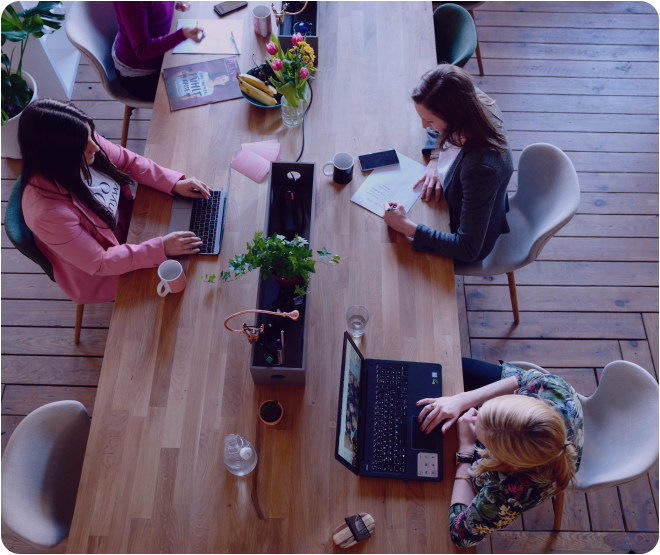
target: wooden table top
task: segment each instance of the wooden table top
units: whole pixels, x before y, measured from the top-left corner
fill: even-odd
[[[220,256],[182,257],[189,283],[183,294],[158,298],[156,269],[139,270],[121,277],[109,333],[74,519],[67,552],[328,552],[333,549],[332,532],[347,516],[366,511],[376,519],[375,534],[356,549],[368,552],[445,552],[454,550],[449,537],[448,518],[454,471],[455,433],[444,438],[444,482],[431,483],[356,477],[334,459],[338,389],[346,308],[357,303],[367,307],[371,317],[360,346],[364,356],[441,363],[444,395],[462,392],[458,319],[452,260],[413,251],[408,239],[387,229],[382,219],[349,201],[366,177],[357,168],[351,185],[339,186],[323,175],[321,165],[339,151],[357,155],[391,147],[422,164],[421,148],[425,135],[409,95],[421,75],[435,65],[431,2],[320,2],[318,76],[306,125],[306,145],[302,162],[316,162],[316,215],[313,250],[325,248],[344,257],[338,267],[320,266],[311,281],[306,387],[254,385],[249,371],[250,347],[244,336],[227,332],[222,323],[230,313],[255,307],[258,275],[255,271],[230,284],[212,285],[196,280],[199,274],[219,273],[265,223],[267,180],[259,185],[233,171],[225,235]],[[296,160],[301,147],[301,130],[283,127],[280,110],[260,110],[241,99],[171,112],[162,79],[152,116],[145,155],[160,164],[197,177],[218,189],[226,189],[229,164],[246,142],[278,138],[284,160]],[[139,187],[128,242],[139,242],[167,232],[172,199],[147,187]],[[260,462],[250,475],[238,478],[226,471],[223,460],[224,437],[230,433],[240,434],[255,445]],[[252,54],[264,58],[266,40],[254,34],[251,22],[251,6],[226,17],[245,20],[240,66],[244,71],[252,66]],[[448,231],[446,205],[418,201],[411,212],[411,219]],[[260,424],[256,413],[259,403],[276,397],[284,406],[284,418],[275,428]],[[197,2],[184,17],[215,19],[211,2]],[[164,68],[218,56],[173,55],[165,55]]]

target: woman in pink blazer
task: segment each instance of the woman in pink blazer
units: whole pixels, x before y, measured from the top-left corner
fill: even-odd
[[[114,301],[120,275],[137,269],[157,267],[168,257],[199,252],[201,241],[191,232],[176,232],[137,244],[125,244],[134,198],[128,186],[133,180],[171,195],[175,193],[190,197],[209,197],[209,189],[203,182],[166,168],[106,140],[96,133],[93,119],[72,104],[43,98],[31,104],[23,111],[19,126],[19,142],[23,159],[21,181],[23,214],[28,227],[32,230],[38,247],[52,264],[56,282],[67,295],[78,304]]]

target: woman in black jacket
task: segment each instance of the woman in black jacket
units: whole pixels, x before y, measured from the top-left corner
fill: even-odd
[[[474,87],[470,75],[459,67],[443,64],[426,73],[411,94],[415,107],[429,136],[425,150],[431,149],[430,160],[425,174],[413,187],[422,187],[422,199],[429,202],[434,196],[437,203],[443,195],[448,205],[450,217],[450,233],[430,229],[422,224],[417,225],[408,218],[401,202],[386,203],[384,220],[389,226],[413,239],[412,245],[414,249],[450,257],[459,261],[468,262],[483,260],[492,250],[500,234],[509,232],[506,217],[508,206],[506,190],[513,171],[513,161],[500,111],[492,99]]]

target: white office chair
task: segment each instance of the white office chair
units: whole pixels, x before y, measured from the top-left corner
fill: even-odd
[[[65,20],[65,30],[70,42],[79,50],[88,57],[99,77],[106,92],[115,99],[126,105],[125,109],[121,142],[121,146],[126,147],[130,118],[135,108],[153,108],[153,102],[147,102],[132,95],[118,81],[112,57],[112,46],[118,31],[118,24],[112,2],[96,1],[78,1],[72,3]]]
[[[578,396],[583,409],[584,423],[584,442],[582,459],[574,487],[575,491],[588,492],[633,481],[651,470],[657,462],[660,445],[659,438],[659,385],[645,369],[633,363],[621,360],[609,363],[603,370],[597,390],[591,397]],[[556,494],[554,529],[561,530],[564,493]],[[549,373],[535,364],[517,361],[510,363],[525,370],[533,369],[545,373]]]
[[[19,424],[9,439],[2,461],[1,484],[1,514],[2,526],[14,536],[38,549],[48,549],[55,546],[68,536],[73,516],[90,426],[90,418],[84,406],[76,401],[59,401],[42,406],[31,413]]]
[[[456,261],[454,267],[456,275],[485,277],[495,275],[507,274],[515,323],[519,324],[519,316],[514,271],[535,261],[548,241],[564,226],[570,221],[576,212],[580,201],[580,192],[577,174],[568,156],[555,146],[543,143],[537,143],[526,147],[521,154],[518,166],[518,187],[516,192],[509,197],[510,210],[506,217],[511,232],[499,236],[491,253],[482,261],[467,263]]]

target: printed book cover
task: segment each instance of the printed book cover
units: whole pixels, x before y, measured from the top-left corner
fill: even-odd
[[[163,71],[168,95],[172,111],[222,101],[234,99],[242,97],[238,79],[239,69],[236,57],[228,57],[209,61],[168,68]]]

